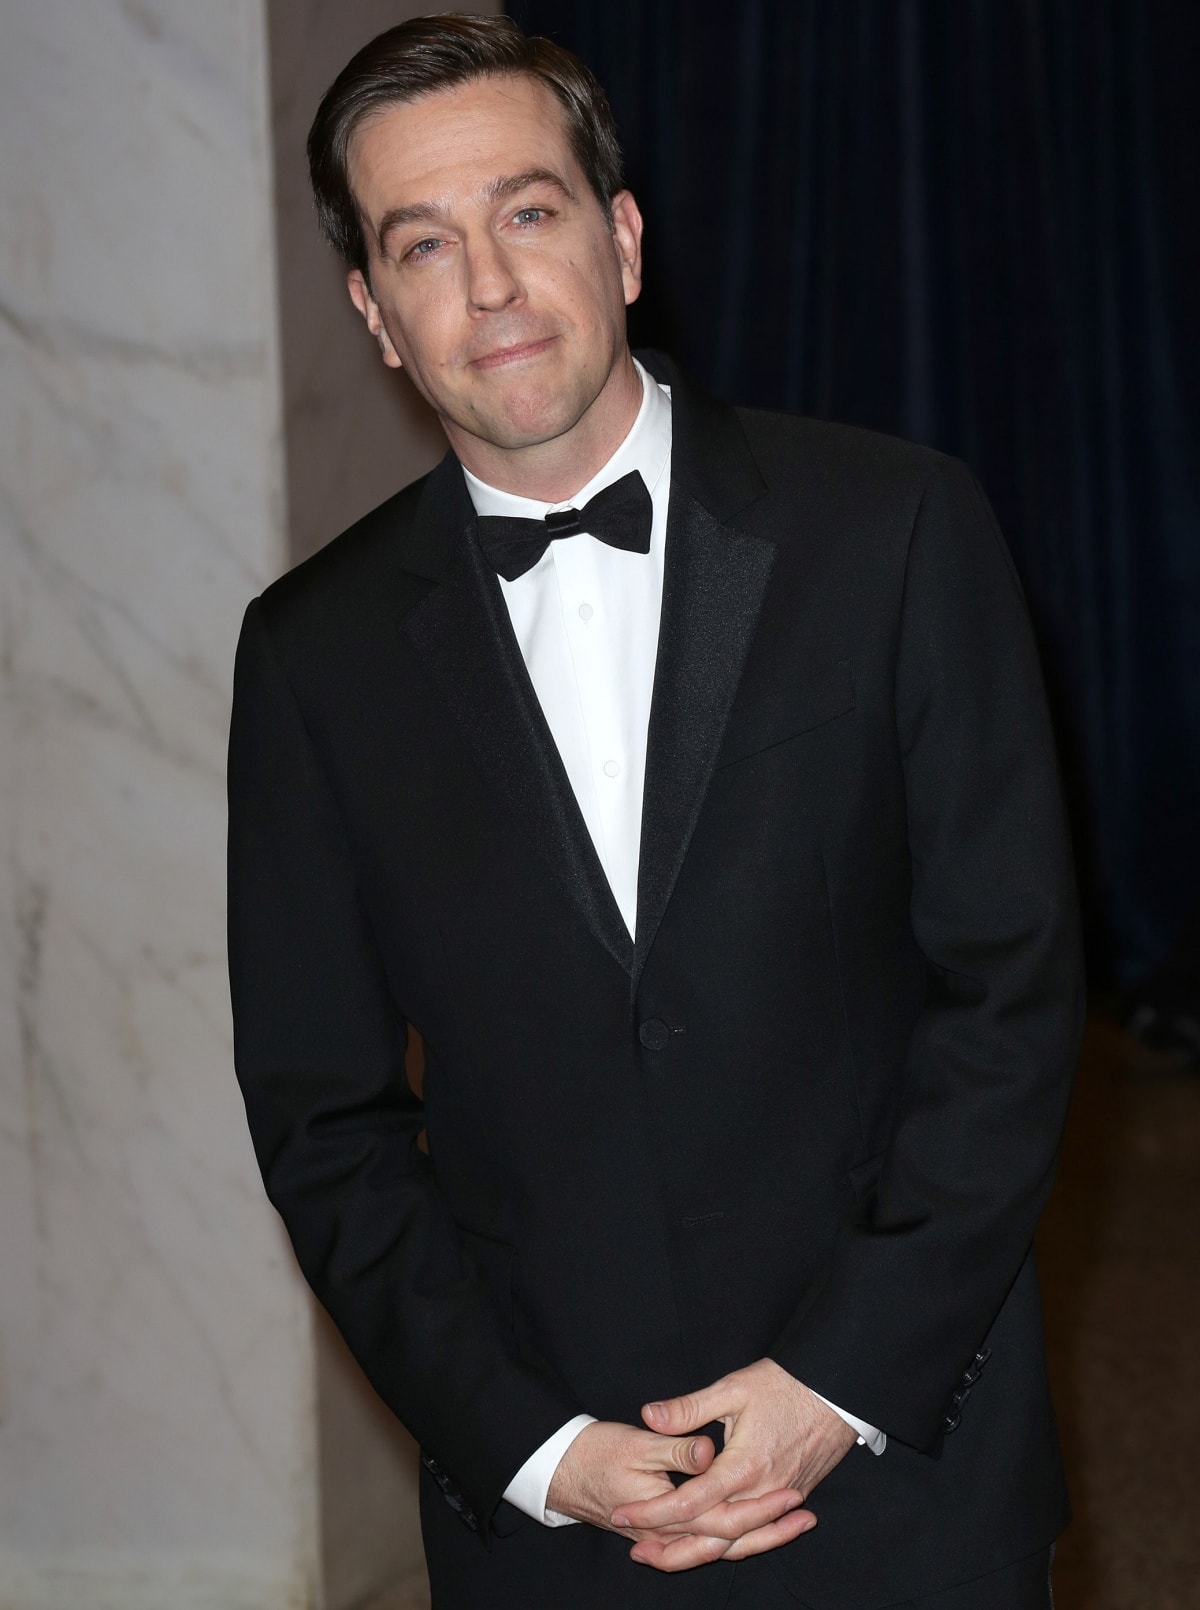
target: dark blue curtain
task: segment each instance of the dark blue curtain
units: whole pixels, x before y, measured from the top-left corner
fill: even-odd
[[[1151,968],[1200,909],[1200,519],[1196,459],[1200,390],[1200,238],[1193,176],[1200,172],[1200,3],[1189,0],[745,0],[512,0],[518,21],[577,50],[608,87],[627,153],[629,178],[647,217],[648,288],[635,316],[635,339],[673,349],[702,383],[731,400],[806,411],[899,433],[967,458],[991,495],[1024,577],[1043,647],[1068,775],[1095,974],[1125,983]]]

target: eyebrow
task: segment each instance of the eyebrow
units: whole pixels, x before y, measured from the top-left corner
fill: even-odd
[[[484,202],[494,204],[539,184],[551,187],[572,202],[576,200],[575,193],[561,176],[549,169],[536,167],[514,175],[497,177],[484,186],[480,194]],[[390,209],[381,218],[376,234],[379,253],[385,256],[385,243],[392,230],[414,223],[437,223],[445,220],[449,210],[444,203],[426,201]]]
[[[516,175],[498,178],[490,182],[484,192],[486,199],[493,202],[506,199],[537,184],[547,185],[555,189],[567,199],[572,201],[576,199],[575,194],[560,175],[548,169],[538,167],[530,169]]]

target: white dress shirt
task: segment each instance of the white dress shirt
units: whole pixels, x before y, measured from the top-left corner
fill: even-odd
[[[643,387],[642,404],[629,433],[605,465],[565,503],[548,504],[493,488],[463,470],[476,514],[538,518],[568,507],[580,508],[597,493],[631,471],[639,472],[651,495],[653,510],[650,551],[645,555],[615,549],[584,533],[551,542],[536,565],[512,582],[498,577],[520,651],[599,859],[631,936],[635,934],[641,823],[648,727],[660,623],[670,482],[671,394],[637,364]],[[577,1434],[595,1418],[582,1414],[566,1424],[528,1458],[503,1495],[519,1509],[547,1525],[570,1524],[570,1519],[546,1508],[547,1493],[557,1465]],[[830,1404],[877,1454],[886,1447],[886,1435]]]
[[[643,401],[631,430],[604,467],[566,503],[548,504],[494,489],[465,471],[468,486],[477,514],[538,518],[568,507],[582,508],[596,493],[632,471],[638,471],[651,495],[653,510],[650,550],[646,556],[614,548],[586,534],[552,542],[538,563],[514,581],[498,578],[520,650],[598,856],[630,934],[634,934],[647,732],[659,633],[670,478],[671,414],[669,395],[642,371]]]

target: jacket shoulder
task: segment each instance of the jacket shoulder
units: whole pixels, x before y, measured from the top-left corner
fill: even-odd
[[[376,507],[265,589],[259,602],[260,611],[275,633],[289,636],[298,630],[304,633],[340,621],[367,618],[371,605],[386,595],[400,614],[424,597],[430,583],[410,566],[415,517],[429,476],[417,479]]]
[[[751,450],[768,484],[800,474],[832,487],[843,481],[863,490],[896,490],[924,486],[935,473],[968,473],[960,462],[938,451],[895,436],[857,426],[762,409],[739,407],[736,411]]]
[[[762,517],[773,541],[806,553],[815,532],[832,558],[835,552],[848,573],[877,575],[882,581],[902,588],[915,536],[920,532],[924,543],[946,552],[1003,543],[988,501],[971,469],[961,460],[931,448],[867,429],[805,417],[754,410],[738,410],[748,446],[768,491]]]

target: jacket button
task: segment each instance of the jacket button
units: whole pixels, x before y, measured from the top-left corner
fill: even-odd
[[[652,1018],[640,1023],[638,1034],[641,1045],[650,1051],[663,1051],[671,1040],[671,1030],[663,1020],[658,1018]]]

